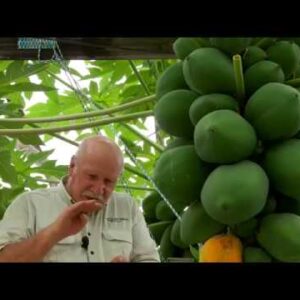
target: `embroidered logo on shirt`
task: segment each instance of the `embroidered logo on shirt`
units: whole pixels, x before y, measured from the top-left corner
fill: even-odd
[[[123,221],[127,221],[130,219],[126,218],[114,218],[110,217],[112,218],[107,218],[105,219],[109,222],[118,222],[118,223]]]

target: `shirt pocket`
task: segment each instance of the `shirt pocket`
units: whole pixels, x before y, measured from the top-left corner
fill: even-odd
[[[116,256],[120,256],[118,255],[125,256],[129,261],[131,256],[133,240],[132,239],[132,235],[130,231],[122,229],[119,230],[115,229],[107,229],[102,232],[103,240],[102,238],[103,243],[103,247],[104,255],[106,259],[106,261],[110,261]]]
[[[80,248],[80,242],[76,236],[69,236],[60,241],[56,244],[54,246],[49,252],[44,259],[45,262],[68,262],[77,261],[78,251]]]

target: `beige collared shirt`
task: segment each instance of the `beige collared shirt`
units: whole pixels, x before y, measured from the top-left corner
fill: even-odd
[[[159,255],[154,241],[150,235],[142,213],[134,201],[126,194],[114,192],[111,197],[106,207],[90,216],[87,224],[83,230],[77,234],[68,237],[62,240],[52,248],[44,258],[44,262],[110,262],[114,256],[123,255],[133,262],[160,262]],[[57,187],[53,187],[46,189],[35,190],[19,195],[10,205],[6,211],[3,218],[0,222],[0,250],[6,245],[29,238],[56,220],[56,219],[65,207],[72,205],[70,196],[67,192],[62,181]],[[88,236],[88,245],[87,249],[82,247],[82,236]]]

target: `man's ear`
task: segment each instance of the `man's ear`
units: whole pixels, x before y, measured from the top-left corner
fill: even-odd
[[[68,170],[68,175],[72,175],[74,169],[76,164],[76,157],[77,156],[73,155],[70,162]]]

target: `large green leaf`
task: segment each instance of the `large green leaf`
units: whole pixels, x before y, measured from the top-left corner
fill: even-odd
[[[22,117],[24,114],[22,108],[23,110],[23,106],[20,104],[15,103],[8,101],[10,100],[5,100],[5,101],[0,99],[0,115],[3,115],[11,117]]]
[[[106,92],[113,86],[114,86],[113,82],[111,81],[111,77],[106,75],[105,75],[101,78],[99,92],[102,94]]]
[[[17,182],[17,174],[15,168],[11,165],[10,160],[11,162],[10,152],[5,150],[1,151],[0,152],[0,178],[9,183],[16,184]]]
[[[11,141],[7,138],[3,136],[0,136],[0,151],[5,151],[3,150],[10,151],[12,149],[11,146]]]
[[[29,91],[50,91],[55,90],[55,87],[48,86],[32,83],[16,83],[18,84],[8,85],[2,85],[0,88],[0,97],[16,92]]]
[[[49,100],[48,103],[38,103],[31,106],[29,111],[26,117],[31,118],[35,117],[50,116],[55,116],[59,115],[60,110],[58,106],[55,105],[54,101]]]
[[[13,61],[8,67],[5,74],[9,79],[11,81],[13,81],[16,75],[17,77],[20,73],[21,75],[21,70],[24,68],[25,62],[26,61],[20,60],[16,61]]]
[[[29,165],[33,165],[35,163],[40,163],[44,161],[44,160],[54,152],[54,148],[53,150],[45,151],[37,153],[30,153],[27,158],[27,162]]]
[[[142,87],[138,82],[137,84],[125,86],[127,87],[122,91],[121,96],[123,97],[124,101],[123,101],[124,103],[131,99],[136,98],[136,99],[141,97],[146,96],[146,94]]]
[[[0,121],[0,128],[6,128],[15,129],[19,129],[23,127],[25,125],[18,122],[8,122],[10,123],[5,122],[1,122],[1,118]]]
[[[132,72],[131,68],[128,62],[126,61],[117,61],[114,66],[113,73],[111,77],[111,81],[114,82],[118,81],[124,77],[122,76],[129,76]]]
[[[37,75],[39,79],[40,79],[42,84],[47,86],[54,87],[55,85],[55,81],[56,79],[47,73],[45,72],[41,72]],[[59,101],[60,94],[59,96],[59,91],[55,89],[56,90],[50,91],[44,91],[45,95],[47,96],[49,100],[53,101],[55,103],[59,104],[60,100]],[[49,70],[54,66],[52,65],[50,65],[48,69]],[[52,73],[56,73],[52,70],[51,71]]]
[[[16,137],[20,142],[26,145],[33,145],[37,146],[39,145],[43,145],[44,143],[38,135],[32,134],[22,134],[21,128],[25,125],[17,122],[5,123],[1,123],[1,119],[0,121],[0,128],[7,128],[16,129],[20,129],[20,132]]]
[[[16,93],[12,93],[7,97],[11,102],[16,104],[22,107],[26,106],[25,105],[25,99],[22,94],[23,93],[17,92]],[[1,86],[0,88],[1,90]]]
[[[101,93],[101,96],[99,97],[103,103],[104,102],[107,107],[109,103],[109,106],[116,106],[120,104],[120,92],[122,88],[123,87],[121,87],[117,85],[113,90],[108,90],[104,93]]]
[[[2,73],[0,75],[0,85],[4,85],[9,83],[14,82],[25,77],[27,77],[38,73],[47,69],[49,65],[41,63],[33,64],[26,64],[24,67],[22,61],[13,61],[8,67],[6,74]]]
[[[131,141],[131,140],[127,138],[123,135],[122,134],[121,139],[122,141],[133,155],[135,156],[143,149],[135,143]]]
[[[134,100],[147,95],[146,91],[131,67],[128,61],[112,60],[106,61],[85,61],[89,74],[81,77],[80,70],[69,69],[74,80],[83,81],[85,87],[80,90],[86,95],[88,99],[92,99],[98,105],[98,109],[111,107]],[[35,95],[29,90],[25,91],[21,89],[9,94],[10,103],[17,106],[7,106],[5,116],[14,117],[13,113],[18,113],[18,108],[23,109],[26,103],[26,117],[37,117],[66,115],[84,111],[81,102],[89,103],[90,100],[80,99],[76,93],[68,88],[64,90],[60,89],[62,81],[56,89],[43,92],[47,100],[43,103],[39,102],[28,108]],[[12,167],[16,166],[18,170],[18,184],[27,189],[35,189],[46,185],[39,181],[36,176],[52,180],[54,178],[59,179],[67,173],[67,166],[57,166],[57,162],[47,160],[50,154],[43,151],[39,153],[18,153],[13,156]],[[25,61],[21,62],[11,62],[6,62],[6,66],[0,64],[0,93],[7,86],[30,83],[29,79],[30,75],[36,74],[41,81],[39,85],[54,88],[57,81],[48,71],[65,80],[66,84],[70,84],[69,79],[60,76],[66,74],[58,62],[36,65]],[[128,130],[123,126],[118,123],[88,130],[76,130],[77,137],[71,139],[78,143],[83,137],[97,132],[101,129],[107,135],[113,138],[120,133],[124,138],[128,147],[134,154],[138,162],[137,167],[132,164],[132,169],[142,174],[141,165],[150,176],[155,162],[159,154],[147,143],[142,141],[140,137]],[[134,60],[133,62],[150,92],[155,94],[155,85],[158,76],[172,61],[151,60],[150,64],[143,60]],[[151,187],[151,183],[146,179],[126,170],[120,180],[124,184],[145,187]],[[136,201],[140,202],[144,197],[146,192],[142,190],[129,190]],[[70,125],[70,123],[75,124],[84,120],[41,124],[42,127]],[[134,125],[137,130],[145,130],[144,119],[127,122]],[[127,112],[153,108],[153,103],[126,110]],[[49,135],[42,135],[43,142],[53,138]],[[96,109],[96,105],[90,105],[88,109]],[[10,143],[14,144],[16,139],[9,138]],[[125,152],[125,161],[131,161]],[[161,134],[164,139],[169,138],[165,134]],[[7,146],[7,140],[3,140],[5,147]],[[2,148],[0,139],[0,149],[7,150],[7,148]],[[8,151],[16,151],[11,147]],[[117,190],[125,191],[123,187]],[[16,183],[9,182],[15,187]],[[37,65],[38,69],[33,70]]]
[[[73,92],[70,92],[70,96],[66,96],[60,95],[58,104],[56,100],[50,99],[49,99],[47,103],[38,103],[34,105],[30,108],[29,112],[26,117],[32,117],[53,116],[64,115],[75,113],[82,112],[82,107],[79,99],[75,96]],[[64,123],[60,123],[61,126]],[[46,128],[46,125],[42,125],[45,126]]]
[[[42,183],[36,178],[29,176],[24,176],[25,180],[25,182],[26,186],[27,186],[32,190],[42,188],[44,188],[48,186],[48,184],[43,182]]]
[[[39,173],[43,174],[47,176],[52,176],[58,179],[59,179],[65,175],[67,174],[67,166],[57,166],[55,165],[55,161],[51,160],[44,163],[40,166],[38,167],[34,167],[30,169],[30,172]]]
[[[24,192],[24,187],[22,186],[14,186],[16,187],[8,188],[0,188],[0,219],[2,219],[4,213],[8,206],[15,197],[21,193]]]
[[[89,70],[90,74],[83,76],[82,75],[82,80],[85,80],[97,78],[97,80],[100,76],[104,76],[104,75],[112,77],[111,76],[113,72],[112,69],[104,71],[101,71],[101,69],[93,67],[89,68]]]
[[[0,189],[0,203],[3,204],[8,204],[10,201],[11,200],[19,194],[24,190],[23,187],[17,186],[13,188],[4,188]]]
[[[94,98],[98,96],[98,86],[96,82],[95,81],[91,81],[89,87],[89,93],[90,93],[93,98],[94,96]]]
[[[34,146],[44,145],[44,143],[38,135],[30,134],[20,134],[18,137],[18,138],[23,144],[28,145],[36,145]]]
[[[47,72],[50,68],[47,68],[49,69],[45,72],[41,72],[37,74],[37,77],[40,79],[42,84],[49,86],[54,86],[55,84],[55,80],[56,80],[51,74]],[[55,72],[51,72],[52,74]]]
[[[68,72],[69,70],[70,74],[74,75],[80,78],[81,80],[83,77],[80,72],[79,73],[76,69],[69,67],[68,68]]]
[[[102,76],[108,73],[112,73],[114,69],[115,64],[115,60],[97,60],[99,61],[88,62],[87,66],[91,74],[94,73]],[[96,72],[97,69],[97,73]]]
[[[10,60],[3,60],[1,61],[0,62],[0,72],[2,72],[2,71],[7,69],[7,67],[13,62]]]
[[[12,155],[11,159],[14,164],[15,168],[17,172],[18,173],[22,173],[26,170],[31,168],[31,164],[30,166],[24,159],[24,154],[20,151],[14,151],[11,153]]]
[[[29,91],[25,91],[24,94],[24,96],[28,99],[30,99],[32,97],[33,93],[34,92]]]
[[[47,72],[50,71],[52,73],[57,75],[61,73],[62,69],[61,64],[57,61],[52,61],[52,63],[48,64]]]

